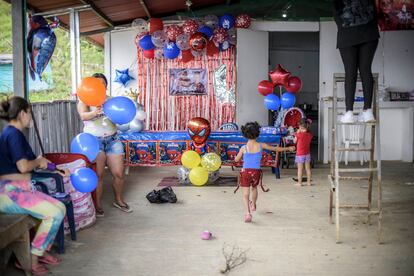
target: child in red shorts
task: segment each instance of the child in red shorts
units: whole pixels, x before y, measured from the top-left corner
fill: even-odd
[[[302,182],[303,168],[305,164],[307,176],[307,185],[310,186],[311,184],[311,170],[310,161],[311,163],[310,147],[313,136],[309,131],[309,126],[308,122],[304,119],[302,119],[299,124],[299,127],[295,136],[294,141],[296,145],[296,153],[295,162],[297,165],[298,170],[297,174],[298,180],[298,185],[303,187]]]
[[[264,143],[260,143],[256,141],[260,134],[260,125],[256,122],[250,122],[241,127],[241,130],[244,137],[248,139],[247,144],[241,148],[239,152],[235,158],[235,162],[240,162],[243,157],[243,167],[240,173],[240,185],[243,190],[243,198],[245,207],[247,211],[244,218],[245,222],[251,222],[252,218],[251,211],[255,211],[258,194],[257,187],[261,181],[262,174],[261,167],[262,150],[264,149],[279,152],[288,150],[293,151],[294,147],[283,148],[271,146]],[[250,188],[251,190],[252,197],[250,201]],[[265,191],[263,187],[261,188]]]

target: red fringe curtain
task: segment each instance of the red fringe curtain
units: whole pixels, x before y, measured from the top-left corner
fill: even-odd
[[[225,51],[220,53],[212,57],[205,55],[187,63],[183,63],[177,59],[173,60],[164,59],[160,60],[154,59],[146,59],[143,55],[143,51],[138,48],[137,61],[138,102],[144,105],[147,113],[146,130],[162,131],[185,130],[188,121],[194,117],[203,117],[210,121],[213,130],[217,129],[224,123],[235,121],[235,106],[227,103],[223,104],[216,99],[214,90],[213,81],[214,70],[225,63],[227,70],[227,90],[236,85],[236,72],[235,59],[236,49],[233,47]],[[181,96],[169,96],[169,69],[179,69],[181,68],[200,68],[207,69],[207,76],[208,82],[207,95]]]

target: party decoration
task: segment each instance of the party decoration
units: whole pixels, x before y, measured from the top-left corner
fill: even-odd
[[[214,184],[220,177],[220,172],[218,169],[217,171],[209,172],[208,175],[208,183],[210,184]]]
[[[218,44],[222,43],[227,40],[228,36],[226,29],[222,28],[218,27],[220,28],[216,28],[213,33],[213,37],[212,38],[215,43]]]
[[[289,78],[287,82],[287,86],[286,89],[291,93],[297,93],[301,90],[302,86],[302,83],[300,78],[295,76],[293,76]]]
[[[164,53],[163,48],[156,48],[154,51],[154,55],[155,59],[158,59],[159,60],[164,58]]]
[[[204,118],[200,117],[195,117],[190,120],[187,125],[187,131],[194,144],[195,147],[198,148],[204,147],[209,136],[211,132],[211,129],[210,122]]]
[[[71,143],[70,150],[71,153],[75,153],[82,154],[86,156],[90,162],[94,162],[99,153],[99,142],[96,137],[88,133],[80,133],[72,139]]]
[[[204,240],[210,240],[212,237],[212,233],[210,231],[206,230],[201,234],[201,239]]]
[[[178,35],[182,34],[183,33],[183,29],[179,26],[175,25],[171,25],[166,28],[165,32],[169,40],[175,42]]]
[[[179,183],[184,184],[190,184],[189,175],[190,170],[182,166],[177,169],[177,176]]]
[[[150,18],[149,21],[149,33],[152,34],[156,31],[163,30],[164,27],[162,19],[158,18]]]
[[[235,93],[235,88],[234,86],[229,89],[227,89],[227,85],[226,81],[227,77],[227,68],[223,63],[222,65],[215,70],[214,69],[213,78],[213,82],[215,95],[220,103],[225,104],[235,105],[236,100]]]
[[[208,56],[213,56],[219,53],[219,49],[218,48],[212,40],[211,40],[207,42],[206,52]]]
[[[152,50],[144,50],[143,53],[144,57],[148,59],[154,59],[155,52],[154,49],[150,49]]]
[[[251,24],[251,19],[249,15],[245,14],[241,14],[237,16],[236,15],[235,24],[236,28],[249,28]]]
[[[225,51],[229,49],[230,47],[230,43],[227,41],[222,42],[224,43],[219,44],[219,50],[221,51]]]
[[[212,37],[213,33],[213,29],[208,26],[201,26],[198,30],[198,32],[205,34],[209,40]]]
[[[291,93],[285,92],[287,93],[283,93],[281,97],[281,104],[282,108],[287,109],[288,109],[294,106],[296,99],[295,95]]]
[[[204,25],[205,25],[213,29],[217,27],[219,24],[219,20],[217,16],[213,15],[207,15],[206,17],[205,15],[203,22],[204,20]]]
[[[113,123],[118,124],[125,124],[131,122],[134,118],[136,114],[136,108],[132,100],[126,97],[122,96],[118,96],[110,99],[105,102],[103,106],[103,110],[105,114]]]
[[[137,30],[137,35],[138,35],[149,32],[148,31],[148,25],[147,21],[141,18],[134,19],[130,26],[136,30]]]
[[[148,35],[144,35],[139,41],[139,46],[144,50],[150,50],[154,48],[155,46],[152,41],[151,36],[152,35],[146,34]]]
[[[198,167],[201,161],[200,155],[197,152],[190,150],[184,152],[181,158],[181,162],[184,167],[188,169],[192,169]]]
[[[192,61],[194,58],[193,53],[192,55],[191,50],[183,50],[185,51],[181,51],[181,61],[185,63]]]
[[[200,51],[196,51],[191,49],[191,52],[194,57],[200,57],[204,55],[206,51],[205,49],[204,49]]]
[[[279,63],[275,69],[276,70],[270,71],[269,75],[271,79],[274,86],[280,85],[285,86],[287,85],[287,81],[291,74],[291,73],[286,70],[285,70]]]
[[[228,31],[228,42],[233,45],[236,45],[237,41],[236,30],[237,29],[233,28]]]
[[[235,21],[233,16],[229,14],[224,14],[224,15],[220,17],[219,22],[220,27],[221,27],[227,30],[231,29],[234,25]]]
[[[147,117],[147,116],[145,112],[146,111],[141,110],[137,110],[136,113],[135,118],[141,121],[145,120]]]
[[[98,178],[96,174],[92,169],[82,167],[84,168],[79,168],[77,169],[71,174],[70,179],[73,186],[77,191],[84,193],[88,193],[93,191],[96,189],[98,182]]]
[[[190,36],[190,35],[185,33],[177,36],[176,40],[176,44],[179,49],[183,51],[184,50],[189,50],[190,48],[189,42]]]
[[[189,178],[192,184],[196,186],[201,186],[205,185],[208,181],[208,172],[205,168],[201,167],[196,167],[192,169],[189,174]]]
[[[40,80],[42,80],[42,74],[46,67],[49,61],[53,54],[56,44],[56,36],[52,30],[60,24],[57,20],[49,25],[45,19],[41,16],[31,16],[29,20],[30,29],[29,33],[27,37],[27,47],[29,58],[29,73],[34,81],[36,73]]]
[[[197,32],[199,25],[197,21],[192,19],[185,21],[182,27],[184,33],[190,35],[195,34],[193,33]]]
[[[264,80],[262,80],[258,85],[258,92],[264,96],[266,96],[272,93],[273,93],[274,86],[273,85],[270,81]]]
[[[280,100],[278,96],[274,94],[268,94],[264,99],[264,104],[267,109],[274,111],[279,109],[280,105]]]
[[[116,68],[116,73],[115,82],[117,82],[121,84],[125,87],[129,81],[135,79],[129,75],[129,69],[121,70],[117,70]]]
[[[207,171],[212,172],[219,170],[221,166],[221,157],[215,153],[207,153],[202,157],[201,164]]]
[[[192,50],[197,51],[201,51],[205,48],[206,48],[208,40],[207,36],[205,34],[198,32],[196,32],[191,36],[189,41],[190,47]]]
[[[129,131],[132,132],[141,132],[144,128],[144,123],[140,120],[136,118],[134,118],[129,124]]]
[[[103,104],[106,98],[106,90],[105,86],[100,79],[91,77],[85,77],[81,82],[81,83],[77,89],[77,95],[82,102],[89,106],[99,106]]]
[[[163,49],[164,53],[164,57],[168,59],[174,59],[179,56],[180,52],[180,50],[174,42],[170,42],[166,44]]]
[[[122,132],[125,132],[129,130],[129,123],[125,124],[121,124],[123,125],[116,124],[117,129]]]
[[[157,30],[159,31],[155,31],[151,36],[151,40],[154,45],[159,48],[164,47],[164,46],[167,41],[167,37],[164,31],[162,30]]]

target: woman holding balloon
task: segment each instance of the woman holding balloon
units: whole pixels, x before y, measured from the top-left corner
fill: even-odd
[[[124,177],[124,151],[123,146],[117,135],[117,130],[116,126],[103,112],[102,104],[104,103],[106,96],[107,80],[104,74],[96,73],[90,78],[84,78],[81,86],[78,90],[78,95],[80,99],[77,108],[79,114],[84,124],[84,132],[93,135],[98,139],[100,151],[95,160],[98,178],[98,184],[96,190],[96,209],[97,217],[103,217],[104,213],[102,206],[101,200],[103,192],[103,177],[105,169],[105,165],[107,165],[114,179],[113,186],[115,199],[113,203],[113,206],[127,213],[133,212],[129,206],[123,199]]]

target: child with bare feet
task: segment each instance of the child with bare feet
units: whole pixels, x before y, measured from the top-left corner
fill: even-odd
[[[311,187],[311,162],[310,147],[313,136],[309,131],[309,124],[306,119],[302,119],[299,124],[299,127],[295,135],[294,141],[296,145],[296,152],[295,163],[297,164],[298,172],[297,170],[298,184],[299,186],[303,186],[302,181],[303,169],[305,165],[307,177],[307,185]]]

